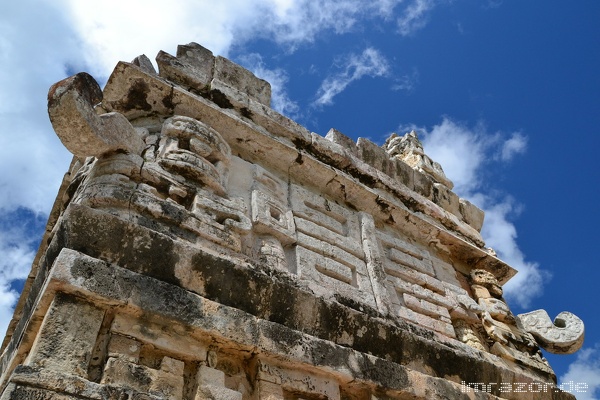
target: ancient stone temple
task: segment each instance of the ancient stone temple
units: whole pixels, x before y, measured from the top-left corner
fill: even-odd
[[[356,142],[333,129],[323,138],[270,109],[270,85],[234,63],[194,43],[178,47],[177,57],[162,52],[157,55],[158,74],[145,55],[117,65],[103,91],[91,76],[81,73],[55,84],[49,91],[48,110],[55,132],[75,157],[59,191],[44,237],[2,347],[0,399],[233,400],[259,399],[354,400],[397,399],[574,399],[556,387],[556,377],[539,349],[566,354],[577,350],[583,341],[583,323],[573,314],[562,312],[553,322],[543,310],[521,315],[512,314],[503,298],[502,286],[517,272],[486,248],[480,234],[483,211],[457,196],[439,164],[426,155],[414,131],[403,136],[392,135],[382,147],[362,138]]]

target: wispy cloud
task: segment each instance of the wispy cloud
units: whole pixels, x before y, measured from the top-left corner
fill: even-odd
[[[429,13],[435,6],[435,0],[413,0],[405,9],[401,16],[397,19],[398,31],[402,36],[408,36],[423,28],[427,23]]]
[[[46,215],[42,213],[35,213],[25,208],[19,208],[11,212],[0,211],[0,256],[0,333],[4,333],[12,315],[12,311],[19,294],[14,286],[20,286],[18,283],[26,278],[29,272],[34,255],[40,240],[39,235],[46,220]]]
[[[569,367],[566,373],[559,378],[559,387],[575,395],[578,400],[596,400],[600,399],[600,345],[594,347],[581,349],[577,354],[577,358]]]
[[[527,143],[527,138],[519,133],[517,132],[512,134],[511,138],[505,141],[502,146],[501,154],[500,154],[502,161],[510,161],[514,156],[518,154],[522,154],[526,151]]]
[[[73,25],[77,35],[85,45],[83,55],[90,65],[96,67],[95,74],[107,73],[114,64],[115,60],[132,60],[142,49],[151,57],[161,49],[173,52],[176,44],[192,40],[200,43],[217,53],[226,56],[233,45],[240,46],[252,39],[261,38],[284,45],[291,51],[304,44],[314,42],[318,36],[325,32],[343,34],[360,28],[366,20],[382,19],[389,20],[398,14],[397,6],[406,0],[380,0],[367,2],[352,0],[258,0],[254,2],[239,0],[207,1],[179,0],[176,7],[171,3],[160,0],[133,0],[126,2],[115,0],[107,0],[101,3],[72,0],[58,0],[58,5],[63,9]],[[144,8],[144,18],[130,18]],[[405,13],[413,13],[412,9],[407,9]]]
[[[238,61],[260,78],[266,80],[271,84],[272,100],[271,107],[281,113],[291,118],[296,119],[300,117],[300,106],[288,96],[286,89],[286,85],[289,79],[286,71],[280,68],[270,69],[266,66],[261,55],[254,53],[238,57]]]
[[[343,65],[341,70],[327,77],[323,82],[317,92],[317,98],[313,103],[318,106],[329,105],[333,103],[333,98],[344,90],[353,82],[366,76],[371,77],[377,77],[386,76],[389,72],[390,68],[387,59],[377,50],[371,47],[367,47],[361,54],[351,54],[342,58],[338,64]]]
[[[392,86],[392,90],[396,91],[400,91],[400,90],[408,92],[412,92],[418,84],[420,76],[419,72],[417,68],[413,68],[410,74],[405,74],[398,78],[394,79],[394,83]]]
[[[446,117],[442,122],[429,130],[413,126],[403,126],[403,130],[415,129],[423,133],[422,140],[425,151],[434,160],[441,164],[446,174],[455,184],[454,190],[460,196],[467,199],[477,205],[485,211],[485,219],[482,235],[487,245],[493,248],[500,258],[520,272],[504,286],[507,298],[515,302],[523,308],[527,308],[533,298],[542,294],[544,282],[551,276],[535,262],[527,261],[517,242],[518,234],[513,221],[523,208],[515,199],[497,192],[494,188],[486,187],[486,169],[494,167],[491,163],[508,162],[517,154],[525,152],[527,140],[519,131],[507,135],[501,132],[488,132],[486,126],[481,123],[471,127],[458,123]]]
[[[288,51],[313,43],[324,34],[340,34],[365,29],[365,21],[396,21],[412,29],[422,26],[434,3],[422,5],[422,0],[376,0],[367,2],[354,0],[258,0],[254,2],[243,0],[178,0],[174,3],[161,0],[102,1],[57,0],[53,2],[24,0],[17,2],[2,2],[0,16],[0,123],[5,129],[0,135],[0,169],[6,172],[0,175],[0,219],[9,216],[21,207],[36,214],[47,215],[63,175],[68,167],[70,156],[53,133],[46,113],[46,97],[49,86],[74,72],[88,71],[103,83],[118,60],[129,61],[143,52],[152,59],[161,49],[175,54],[177,44],[195,41],[226,57],[234,46],[237,51],[250,41],[260,38],[278,44]],[[319,96],[324,105],[330,101],[354,80],[367,76],[380,76],[387,73],[388,63],[375,49],[368,49],[350,59],[351,65],[326,81]],[[0,276],[0,321],[11,313],[10,307],[15,297],[10,280],[23,276],[29,269],[32,253],[27,246],[7,242],[0,239],[0,249],[11,255],[11,272]],[[273,90],[273,106],[281,112],[295,118],[299,107],[285,92],[288,76],[284,71],[259,62],[254,72],[271,82]],[[398,89],[408,90],[414,82],[410,75],[397,81]],[[143,18],[135,18],[141,8],[145,11]]]

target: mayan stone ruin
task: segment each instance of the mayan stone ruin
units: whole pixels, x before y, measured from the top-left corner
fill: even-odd
[[[480,233],[484,217],[482,210],[452,192],[452,184],[439,164],[427,156],[415,132],[391,136],[382,147],[362,138],[355,142],[333,128],[325,137],[308,130],[270,108],[271,86],[245,69],[195,43],[179,46],[176,57],[161,51],[156,58],[159,73],[145,55],[117,65],[103,91],[89,74],[81,73],[54,84],[48,94],[48,114],[58,137],[74,157],[57,197],[41,245],[2,346],[0,399],[228,400],[285,399],[325,400],[428,399],[574,399],[573,395],[557,389],[555,374],[539,350],[570,354],[582,346],[584,328],[581,319],[565,311],[552,320],[543,309],[515,316],[504,301],[502,285],[517,273],[485,246]]]

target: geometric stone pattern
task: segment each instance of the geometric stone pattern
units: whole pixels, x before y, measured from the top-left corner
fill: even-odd
[[[233,63],[193,43],[179,47],[175,57],[161,51],[157,57],[159,75],[145,56],[117,65],[103,93],[88,74],[80,74],[54,85],[49,94],[50,117],[57,134],[75,157],[56,201],[47,231],[5,340],[0,364],[3,398],[266,399],[462,398],[461,381],[482,382],[500,379],[551,384],[556,379],[537,346],[564,352],[580,347],[584,324],[571,314],[561,314],[553,326],[533,322],[533,314],[514,317],[503,299],[501,287],[516,271],[488,252],[479,232],[483,218],[482,211],[453,193],[440,165],[426,156],[415,134],[391,137],[383,148],[362,138],[356,143],[334,129],[322,138],[270,109],[270,85]],[[573,398],[568,394],[552,389],[552,398]],[[504,397],[497,389],[479,398]],[[549,398],[530,393],[522,398]]]

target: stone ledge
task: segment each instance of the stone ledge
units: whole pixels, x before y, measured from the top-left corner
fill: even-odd
[[[269,108],[270,102],[270,85],[265,81],[257,78],[251,72],[223,57],[215,56],[207,49],[195,43],[178,46],[176,58],[161,50],[156,58],[160,71],[159,75],[193,93],[202,95],[211,99],[222,107],[237,109],[242,116],[249,118],[268,129],[272,127],[270,119],[286,125],[296,124]],[[447,211],[455,215],[461,220],[479,231],[481,227],[477,220],[473,219],[474,210],[472,205],[459,208],[458,197],[445,186],[432,194],[428,189],[422,192],[413,183],[413,174],[422,175],[416,179],[421,181],[430,179],[397,158],[389,156],[385,149],[364,138],[360,138],[356,144],[350,144],[347,138],[341,138],[345,136],[336,130],[330,137],[334,142],[340,139],[355,157],[408,186],[411,190],[415,190]]]
[[[238,116],[234,110],[222,109],[211,101],[183,90],[155,75],[148,74],[132,64],[118,63],[105,88],[103,105],[107,110],[120,112],[132,119],[155,114],[169,116],[174,114],[187,116],[201,120],[222,134],[234,152],[251,162],[264,163],[282,171],[286,171],[301,183],[321,188],[328,195],[339,198],[341,185],[345,188],[343,202],[364,203],[358,208],[373,212],[383,222],[391,217],[397,221],[408,219],[416,225],[428,227],[414,232],[426,231],[427,240],[436,236],[453,236],[452,247],[459,243],[458,257],[468,256],[464,259],[466,265],[478,264],[478,268],[487,269],[495,275],[501,283],[506,283],[517,271],[486,252],[479,233],[456,216],[399,182],[357,158],[341,146],[322,145],[326,140],[313,139],[308,131],[267,107],[256,103],[256,109],[250,100],[250,109],[254,110],[252,120]],[[374,190],[379,190],[385,198],[386,208],[379,206],[374,202],[378,195]],[[372,205],[364,205],[365,201],[372,201]],[[335,181],[340,186],[330,185]],[[274,153],[279,157],[268,156]],[[347,163],[348,157],[353,163]],[[447,240],[440,238],[440,243]]]
[[[57,290],[79,296],[124,312],[135,312],[141,310],[162,319],[175,321],[203,334],[219,338],[249,352],[277,358],[280,362],[293,364],[296,369],[299,363],[307,368],[315,368],[333,377],[342,384],[363,384],[373,387],[386,387],[391,393],[436,399],[447,398],[447,393],[453,393],[456,398],[470,398],[461,392],[461,380],[468,382],[496,382],[499,378],[505,382],[547,382],[541,378],[516,372],[503,360],[469,349],[465,346],[449,347],[439,342],[420,339],[405,331],[397,340],[391,335],[385,338],[385,351],[403,347],[410,352],[424,364],[422,372],[412,369],[416,364],[404,356],[399,358],[381,353],[379,357],[336,344],[285,326],[253,316],[241,310],[217,303],[173,285],[105,262],[65,248],[55,260],[36,307],[35,315],[43,315]],[[552,399],[571,399],[570,394],[554,393]],[[537,398],[528,393],[526,399],[548,398],[547,393]],[[354,320],[355,329],[364,324]],[[338,306],[334,316],[344,309]],[[15,376],[24,370],[16,368]],[[387,328],[387,335],[393,332]],[[474,353],[466,355],[463,351]]]

